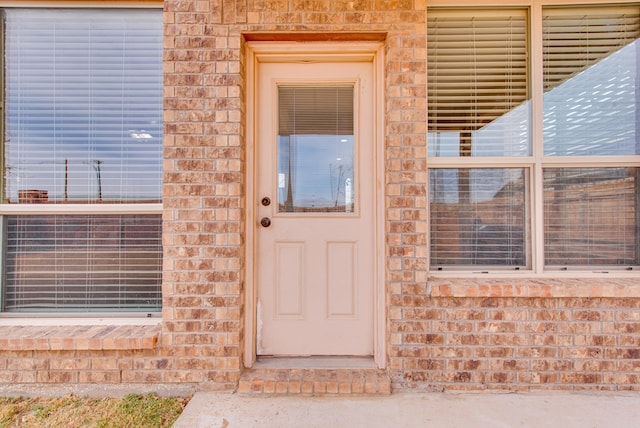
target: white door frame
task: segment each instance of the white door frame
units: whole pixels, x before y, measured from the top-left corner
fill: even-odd
[[[258,219],[256,215],[257,201],[255,182],[256,178],[256,117],[257,113],[256,98],[257,64],[261,62],[287,62],[335,60],[348,62],[353,61],[366,61],[372,63],[374,78],[374,98],[375,102],[373,130],[374,140],[374,200],[375,212],[374,216],[375,244],[374,271],[374,361],[379,368],[385,368],[387,358],[386,347],[386,303],[384,281],[385,252],[384,235],[384,107],[384,67],[383,44],[376,42],[315,42],[311,43],[285,42],[247,42],[246,48],[246,187],[245,296],[243,362],[245,367],[252,367],[256,360],[257,315],[256,246],[256,231]]]

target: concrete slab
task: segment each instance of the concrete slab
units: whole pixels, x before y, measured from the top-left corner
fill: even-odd
[[[364,427],[371,428],[382,427],[491,428],[509,427],[554,428],[635,428],[640,426],[640,393],[493,393],[458,394],[450,393],[396,393],[386,397],[302,397],[288,396],[276,397],[254,396],[214,392],[197,392],[172,428],[198,428],[275,427],[282,428],[347,427],[351,428]]]

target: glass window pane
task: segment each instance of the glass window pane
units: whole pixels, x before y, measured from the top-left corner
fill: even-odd
[[[46,312],[50,311],[83,312],[112,310],[125,311],[158,311],[161,307],[161,274],[162,270],[161,215],[59,215],[55,216],[9,216],[5,218],[6,241],[4,255],[4,311],[17,312]]]
[[[523,168],[480,168],[476,169],[431,169],[429,187],[430,192],[431,254],[431,269],[444,269],[448,267],[483,266],[491,265],[496,267],[511,268],[525,267],[527,263],[527,251],[526,244],[527,223],[526,216],[528,187],[527,170]]]
[[[354,212],[356,197],[354,175],[353,86],[333,86],[319,87],[297,86],[293,87],[283,86],[278,89],[279,100],[278,171],[278,212]]]
[[[526,10],[457,10],[429,9],[428,16],[427,54],[428,58],[428,156],[526,156],[530,154],[530,112],[528,74],[528,15]]]
[[[4,203],[143,202],[157,202],[161,200],[162,162],[162,12],[157,10],[80,10],[6,9],[5,59],[6,68],[5,185]]]
[[[640,8],[636,6],[617,6],[613,7],[549,8],[544,10],[543,32],[544,76],[544,154],[550,156],[637,155],[640,151],[638,132],[640,96],[639,80],[640,50]]]
[[[640,201],[638,186],[639,168],[546,168],[544,171],[545,261],[546,266],[557,266],[561,267],[594,265],[621,266],[638,266],[638,208]]]

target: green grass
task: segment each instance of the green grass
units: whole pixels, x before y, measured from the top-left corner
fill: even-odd
[[[6,398],[0,397],[0,428],[34,428],[61,427],[104,428],[171,427],[182,412],[189,399],[179,398],[166,398],[151,394],[144,395],[132,394],[122,398],[108,398],[102,399],[77,397],[72,395],[61,398]]]

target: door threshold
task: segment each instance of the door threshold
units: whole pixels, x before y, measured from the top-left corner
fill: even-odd
[[[258,356],[252,368],[280,368],[323,369],[376,369],[377,367],[372,356],[367,356],[363,357],[357,356],[312,356],[290,357]]]

